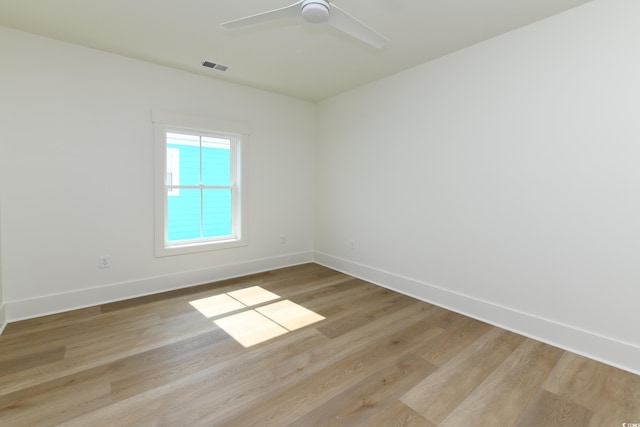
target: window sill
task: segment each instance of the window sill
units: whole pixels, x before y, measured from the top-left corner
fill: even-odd
[[[228,240],[224,240],[211,242],[191,243],[181,244],[170,246],[160,246],[155,248],[155,258],[170,256],[187,254],[211,251],[219,250],[242,247],[248,245],[245,239],[230,239]]]

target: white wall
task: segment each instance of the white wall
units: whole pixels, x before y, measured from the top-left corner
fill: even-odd
[[[640,190],[640,57],[637,50],[640,43],[640,2],[633,0],[600,0],[322,102],[319,107],[319,139],[317,161],[316,258],[319,262],[587,355],[640,373]]]
[[[2,217],[4,299],[10,321],[110,300],[119,299],[311,260],[313,245],[313,207],[315,108],[313,104],[36,36],[0,27],[0,50],[3,64],[0,68],[0,140],[4,146],[0,164],[0,184],[3,196]],[[251,126],[249,194],[249,247],[164,258],[154,258],[152,179],[153,151],[151,113],[153,107],[246,122]],[[99,255],[110,255],[112,268],[99,270],[96,263]],[[280,244],[280,235],[287,235],[286,245]]]

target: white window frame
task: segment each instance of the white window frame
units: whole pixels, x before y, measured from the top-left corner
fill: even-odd
[[[155,240],[155,256],[160,257],[239,247],[248,245],[247,214],[247,169],[249,126],[243,123],[226,121],[214,118],[183,114],[161,110],[152,110],[152,120],[154,128],[154,218]],[[166,137],[167,133],[181,133],[225,136],[232,140],[234,147],[231,166],[233,195],[232,200],[232,236],[223,238],[198,239],[176,242],[169,242],[167,228],[167,199],[172,196],[167,193],[166,179],[167,161]]]
[[[168,185],[169,178],[168,180],[169,168],[172,172],[172,176],[170,189],[168,195],[171,196],[180,196],[180,188],[173,188],[174,185],[179,187],[180,181],[180,150],[177,148],[167,148],[167,157],[165,170],[166,174],[166,180]]]

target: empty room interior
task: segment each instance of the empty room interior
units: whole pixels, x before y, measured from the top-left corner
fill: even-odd
[[[92,1],[0,0],[0,426],[283,426],[640,426],[640,2],[633,0],[472,0],[200,1]]]

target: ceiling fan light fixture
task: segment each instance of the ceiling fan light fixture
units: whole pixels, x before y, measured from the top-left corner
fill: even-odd
[[[329,15],[329,5],[327,1],[319,0],[306,0],[302,5],[302,16],[307,22],[314,23],[323,23],[328,21]]]
[[[388,40],[383,36],[328,0],[298,0],[287,6],[252,15],[226,22],[220,24],[225,28],[230,29],[241,28],[284,18],[293,18],[301,16],[306,22],[319,24],[324,23],[340,31],[376,48],[381,48],[387,44]]]

